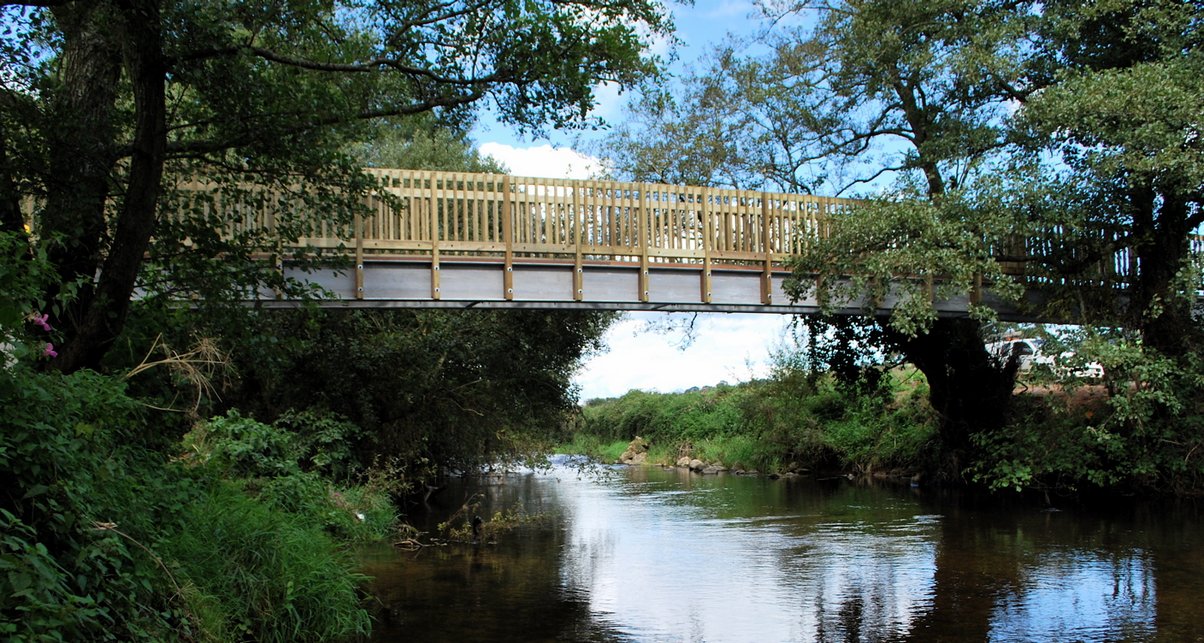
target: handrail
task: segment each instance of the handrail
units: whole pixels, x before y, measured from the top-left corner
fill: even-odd
[[[369,212],[347,227],[320,220],[297,244],[322,249],[353,248],[358,266],[368,257],[429,256],[436,267],[441,258],[467,255],[500,259],[509,268],[516,259],[552,259],[574,263],[579,271],[584,261],[637,264],[643,274],[651,264],[696,264],[703,274],[702,300],[709,298],[709,272],[713,266],[746,266],[760,268],[766,276],[790,257],[829,235],[834,221],[856,209],[862,202],[850,199],[786,193],[616,181],[538,178],[479,173],[389,169],[366,169],[381,182],[381,192],[368,198]],[[1000,247],[1000,255],[1021,259],[1002,266],[1006,274],[1026,276],[1031,259],[1068,252],[1056,238],[1017,239],[1010,250]],[[1124,246],[1096,264],[1093,278],[1119,284],[1134,272],[1134,254]],[[231,208],[226,219],[227,233],[254,226],[273,227],[276,220],[270,207]],[[181,184],[183,191],[206,191],[208,186],[202,180]],[[1192,253],[1204,253],[1204,237],[1197,235],[1190,240]],[[221,209],[220,199],[213,195],[209,207]]]
[[[791,255],[822,234],[825,219],[854,208],[857,201],[801,195],[631,182],[536,178],[474,173],[371,169],[367,172],[383,181],[383,190],[394,199],[373,199],[373,214],[364,218],[364,246],[367,252],[395,254],[429,253],[433,250],[491,256],[600,259],[636,263],[754,263]],[[339,237],[306,239],[318,247],[337,245]]]

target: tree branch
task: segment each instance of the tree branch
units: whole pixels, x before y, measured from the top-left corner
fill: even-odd
[[[168,158],[175,159],[220,152],[250,144],[266,136],[276,137],[294,134],[329,126],[388,117],[413,115],[441,107],[454,107],[470,103],[479,99],[485,95],[485,90],[478,88],[473,92],[456,97],[424,101],[400,107],[366,111],[350,115],[337,115],[313,120],[280,130],[265,132],[249,128],[236,135],[224,140],[194,141],[168,143]],[[121,156],[128,156],[133,149],[122,149]]]

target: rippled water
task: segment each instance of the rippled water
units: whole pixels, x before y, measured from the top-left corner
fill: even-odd
[[[454,486],[437,495],[429,521],[441,520],[477,490],[486,496],[481,515],[517,505],[549,519],[506,534],[495,545],[455,545],[403,553],[383,546],[362,553],[382,608],[374,639],[420,641],[921,641],[944,640],[1048,641],[1204,640],[1204,522],[1194,506],[1126,506],[1102,515],[1074,509],[1055,511],[1028,506],[977,506],[968,500],[914,489],[864,486],[845,481],[779,480],[752,477],[706,476],[656,468],[618,468],[602,479],[560,466],[547,473],[517,474]]]

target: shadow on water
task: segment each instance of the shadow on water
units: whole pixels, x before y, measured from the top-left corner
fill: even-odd
[[[453,513],[471,493],[483,493],[482,516],[517,505],[550,518],[505,534],[493,545],[457,545],[406,552],[384,547],[363,550],[364,569],[383,608],[374,640],[453,641],[662,641],[1203,640],[1204,614],[1197,610],[1204,587],[1204,524],[1196,507],[1128,506],[1107,511],[1051,510],[1025,505],[985,504],[973,498],[900,487],[872,487],[846,482],[707,476],[648,467],[616,470],[611,477],[593,478],[567,468],[463,482],[445,491],[426,519],[433,524]]]

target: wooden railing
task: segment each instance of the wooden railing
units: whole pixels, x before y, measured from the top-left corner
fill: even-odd
[[[768,271],[782,266],[783,260],[826,236],[835,220],[857,208],[857,200],[794,194],[614,181],[529,178],[490,174],[414,170],[370,169],[382,181],[383,191],[369,198],[370,213],[345,226],[316,220],[297,243],[322,249],[354,249],[358,265],[371,256],[428,256],[437,265],[442,256],[498,258],[508,265],[515,260],[557,260],[577,263],[602,261],[646,266],[659,263],[694,264],[705,273],[713,266],[752,266]],[[1015,241],[1011,251],[1000,251],[1014,260],[1003,265],[1006,273],[1024,276],[1028,258],[1071,252],[1056,237]],[[250,207],[212,201],[208,207],[224,208],[227,233],[258,226],[271,229],[274,225],[273,207]],[[1088,278],[1120,283],[1135,271],[1133,255],[1123,247],[1095,264]],[[1204,252],[1204,240],[1194,237],[1192,252]],[[194,182],[184,190],[206,191],[205,184]]]
[[[709,261],[746,263],[779,260],[826,233],[826,220],[855,206],[852,200],[800,195],[612,181],[522,178],[502,175],[402,170],[369,170],[383,181],[389,198],[373,198],[374,213],[357,223],[365,252],[381,253],[469,252],[480,255],[562,258],[579,256],[616,261],[702,263]],[[306,240],[319,246],[337,242],[337,236]]]

